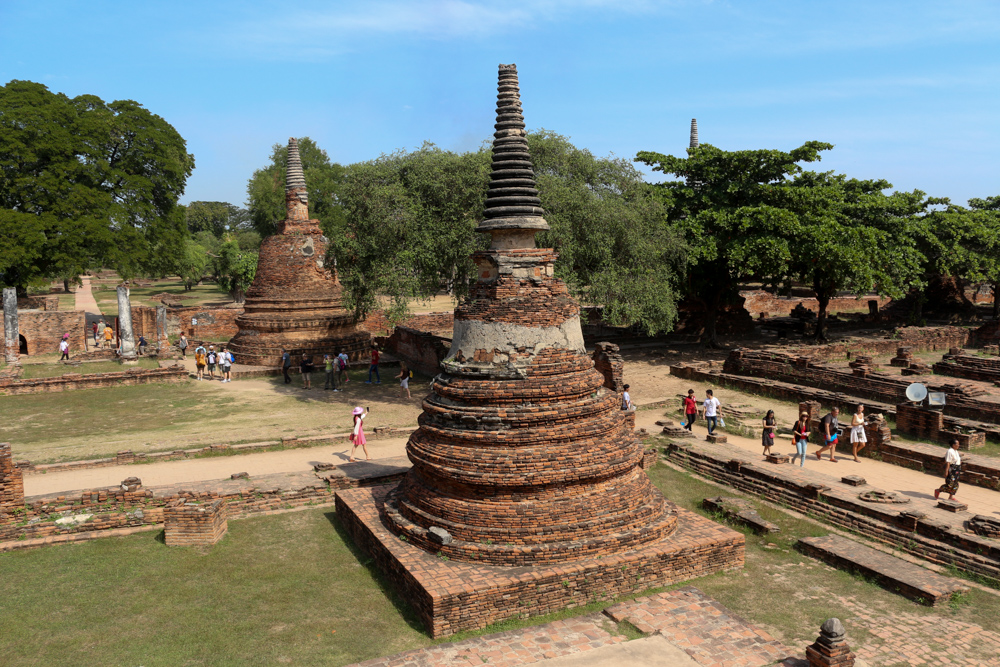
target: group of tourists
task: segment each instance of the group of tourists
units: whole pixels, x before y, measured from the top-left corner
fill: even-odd
[[[234,360],[232,353],[223,345],[217,352],[214,345],[209,345],[207,349],[203,344],[199,344],[194,351],[196,370],[196,376],[199,381],[204,380],[207,371],[209,381],[216,380],[216,371],[219,371],[219,381],[224,382],[231,382],[231,371]],[[184,341],[185,345],[182,350],[186,351],[187,344],[186,337]]]
[[[102,318],[92,323],[92,330],[94,341],[95,348],[113,349],[114,333],[114,328],[110,325]]]
[[[820,419],[815,432],[821,441],[821,446],[815,453],[817,460],[822,460],[822,455],[827,451],[829,462],[838,462],[835,452],[839,442],[841,428],[839,420],[839,407],[832,407],[830,412]],[[951,500],[955,500],[962,469],[962,460],[959,451],[959,439],[952,438],[944,458],[945,482],[933,492],[936,500],[943,493],[948,493]],[[852,455],[855,462],[860,462],[858,455],[867,445],[865,405],[858,404],[852,417],[850,427],[850,439]],[[803,411],[791,429],[797,452],[791,458],[793,465],[797,458],[802,468],[806,460],[808,439],[812,431],[809,413]],[[770,455],[775,442],[777,422],[774,410],[768,409],[761,421],[761,442],[764,456]],[[710,435],[720,424],[720,401],[714,397],[712,390],[707,390],[702,406]],[[690,431],[699,414],[698,401],[692,388],[682,400],[685,417],[684,427]]]
[[[350,358],[343,349],[338,355],[324,354],[322,362],[325,375],[325,381],[323,389],[338,392],[342,391],[351,380],[348,371],[350,367]],[[313,355],[304,352],[298,362],[304,390],[312,389],[311,378],[316,369]],[[373,345],[370,351],[370,360],[367,384],[377,384],[381,384],[379,369],[381,355],[377,345]],[[394,377],[400,381],[400,395],[412,398],[409,387],[409,380],[413,377],[413,373],[404,362],[400,362],[400,373]],[[281,366],[285,384],[292,384],[291,371],[294,360],[289,350],[282,348]]]

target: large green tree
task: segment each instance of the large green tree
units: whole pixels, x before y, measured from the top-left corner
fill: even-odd
[[[206,201],[195,201],[186,206],[185,218],[188,230],[193,234],[202,231],[211,231],[216,237],[221,238],[229,232],[252,230],[249,211],[245,209],[226,202]]]
[[[788,273],[792,255],[790,241],[799,231],[798,216],[786,206],[784,191],[791,178],[803,171],[800,162],[818,162],[822,151],[832,149],[832,144],[811,141],[791,151],[763,150],[725,151],[707,144],[689,150],[685,158],[650,152],[638,152],[636,160],[652,167],[654,171],[679,177],[656,185],[666,207],[668,221],[685,239],[690,249],[687,279],[684,285],[686,296],[701,303],[706,311],[706,324],[703,342],[714,347],[719,346],[715,324],[723,306],[736,301],[740,282],[753,280],[776,286]]]
[[[0,208],[37,218],[29,225],[22,217],[20,224],[32,230],[31,239],[44,238],[39,251],[25,253],[25,258],[5,266],[0,281],[23,289],[30,281],[42,278],[74,278],[85,270],[106,264],[128,278],[177,258],[183,253],[186,232],[182,216],[176,214],[177,201],[195,164],[182,137],[163,119],[130,100],[107,103],[92,94],[71,98],[36,83],[15,80],[0,88]]]
[[[328,154],[308,137],[298,138],[299,151],[308,190],[310,217],[319,220],[325,235],[330,236],[342,233],[344,228],[344,213],[339,201],[339,191],[344,174],[344,167],[330,161]],[[287,144],[274,144],[268,165],[253,172],[247,186],[247,207],[250,226],[264,238],[277,232],[277,224],[285,217],[285,179],[287,160]]]

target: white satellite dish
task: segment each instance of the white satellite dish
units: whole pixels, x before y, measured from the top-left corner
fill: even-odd
[[[905,395],[908,400],[914,402],[921,402],[928,396],[928,389],[921,383],[912,383],[906,388]]]

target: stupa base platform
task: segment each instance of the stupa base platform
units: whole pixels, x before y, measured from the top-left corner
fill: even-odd
[[[683,509],[677,509],[678,527],[670,536],[634,551],[555,564],[525,567],[501,567],[446,560],[401,540],[384,526],[381,517],[385,497],[396,485],[337,491],[336,514],[358,548],[369,554],[397,592],[411,604],[432,637],[444,637],[460,631],[479,629],[505,619],[533,616],[681,582],[721,571],[741,568],[744,563],[745,535]]]

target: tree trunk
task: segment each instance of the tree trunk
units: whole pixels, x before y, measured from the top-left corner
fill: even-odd
[[[718,340],[717,331],[717,321],[720,303],[720,295],[716,291],[711,298],[706,301],[706,313],[705,326],[702,343],[703,346],[719,350],[722,346]]]
[[[63,280],[64,292],[69,294],[70,290],[69,279],[65,278]]]
[[[993,282],[992,287],[993,304],[992,311],[992,316],[994,320],[1000,319],[1000,280]]]
[[[830,300],[830,295],[827,289],[815,289],[817,294],[818,308],[817,321],[815,335],[816,341],[827,341],[826,330],[827,311]]]

